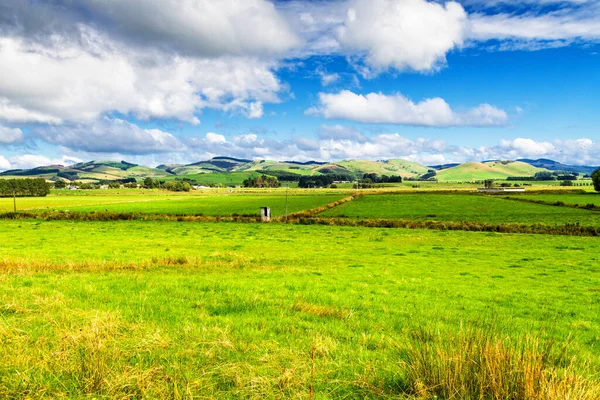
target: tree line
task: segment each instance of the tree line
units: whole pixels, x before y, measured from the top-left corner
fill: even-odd
[[[281,186],[281,184],[277,178],[272,176],[268,176],[263,174],[262,176],[256,177],[252,177],[248,178],[243,181],[243,186],[247,188],[276,188]]]
[[[42,178],[34,178],[32,179],[0,179],[0,197],[43,197],[50,193],[50,185]]]

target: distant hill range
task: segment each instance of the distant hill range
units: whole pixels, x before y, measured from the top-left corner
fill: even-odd
[[[534,176],[537,172],[558,171],[586,174],[592,173],[597,167],[587,166],[572,166],[545,159],[533,160],[471,162],[460,164],[450,164],[431,166],[425,166],[414,162],[398,159],[373,161],[367,160],[346,160],[338,162],[251,160],[228,157],[215,157],[211,159],[188,164],[178,164],[162,165],[152,168],[123,161],[93,161],[66,166],[58,165],[43,166],[31,169],[11,170],[0,173],[0,177],[41,177],[51,181],[55,180],[100,182],[142,180],[147,177],[161,180],[188,179],[202,184],[207,183],[238,184],[248,177],[263,174],[273,175],[282,180],[297,180],[300,176],[328,174],[345,175],[353,179],[366,173],[375,173],[379,175],[399,175],[406,179],[418,179],[432,177],[442,182],[457,181],[476,181],[486,179],[505,179],[509,177],[519,177]]]
[[[536,167],[540,168],[544,168],[548,170],[555,171],[564,171],[569,172],[586,174],[590,174],[597,170],[600,166],[580,166],[566,165],[552,160],[546,159],[539,159],[535,160],[529,159],[521,159],[518,161],[524,162]]]

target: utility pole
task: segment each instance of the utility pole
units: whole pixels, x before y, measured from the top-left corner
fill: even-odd
[[[287,185],[286,188],[286,197],[285,214],[285,223],[287,223],[288,217],[288,195],[289,185]]]

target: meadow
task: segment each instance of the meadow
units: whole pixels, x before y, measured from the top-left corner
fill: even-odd
[[[416,367],[413,353],[427,344],[440,344],[480,331],[508,348],[521,346],[523,340],[538,341],[550,349],[548,367],[594,380],[593,371],[600,367],[600,321],[597,314],[600,283],[599,242],[594,238],[432,231],[267,224],[145,222],[131,221],[101,222],[33,221],[21,220],[1,223],[0,293],[0,397],[94,397],[308,398],[310,386],[317,398],[424,398],[411,374]]]
[[[357,198],[353,201],[318,214],[325,217],[372,218],[418,220],[457,221],[473,221],[498,224],[509,223],[533,224],[540,223],[552,225],[561,224],[580,224],[586,226],[600,226],[600,212],[548,205],[519,202],[508,200],[496,195],[488,196],[478,194],[434,193],[417,193],[388,194],[378,195],[365,195]],[[569,198],[574,195],[555,194],[554,198],[565,196]]]
[[[164,194],[166,192],[152,191],[128,193],[124,190],[116,194],[108,192],[94,191],[96,193],[83,194],[78,196],[61,193],[45,197],[21,198],[17,199],[18,209],[22,211],[40,211],[57,210],[77,212],[90,212],[99,211],[132,213],[194,215],[230,215],[234,214],[247,215],[260,215],[260,207],[266,206],[271,208],[272,216],[283,216],[285,212],[286,201],[285,188],[261,194],[241,191],[230,193],[224,190],[219,191],[213,190],[209,193]],[[316,194],[306,191],[292,191],[288,197],[288,212],[292,213],[325,205],[347,196],[344,192],[333,193],[325,192]],[[3,197],[0,201],[0,212],[9,212],[13,210],[13,199]]]
[[[593,204],[600,207],[600,194],[594,193],[550,193],[552,194],[544,193],[536,193],[532,194],[526,193],[521,195],[515,195],[509,196],[517,199],[532,200],[536,200],[550,203],[561,202],[570,205],[577,205],[584,206],[588,204]]]
[[[146,221],[51,221],[25,218],[0,221],[0,398],[249,398],[556,399],[600,399],[600,317],[600,241],[592,237],[269,223]],[[348,219],[427,219],[561,224],[568,223],[597,224],[599,212],[464,193],[387,193],[375,190],[361,190],[362,195],[316,215]],[[285,189],[178,193],[158,191],[88,191],[54,193],[46,198],[16,199],[33,210],[66,209],[83,213],[102,211],[135,212],[171,215],[223,215],[257,213],[260,206],[270,206],[277,217],[285,205]],[[289,213],[317,208],[357,193],[343,190],[290,190]],[[576,194],[531,194],[563,199],[565,204]],[[0,207],[11,209],[13,199],[0,199]]]

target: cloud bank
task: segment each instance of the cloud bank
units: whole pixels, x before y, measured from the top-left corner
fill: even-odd
[[[488,104],[483,104],[463,112],[458,112],[454,110],[442,99],[438,97],[425,100],[415,103],[401,94],[387,95],[380,93],[370,93],[366,95],[356,94],[346,89],[336,94],[319,93],[319,105],[306,111],[307,115],[321,115],[328,119],[342,119],[365,123],[380,123],[437,127],[464,126],[503,126],[507,124],[508,118],[506,112]]]

